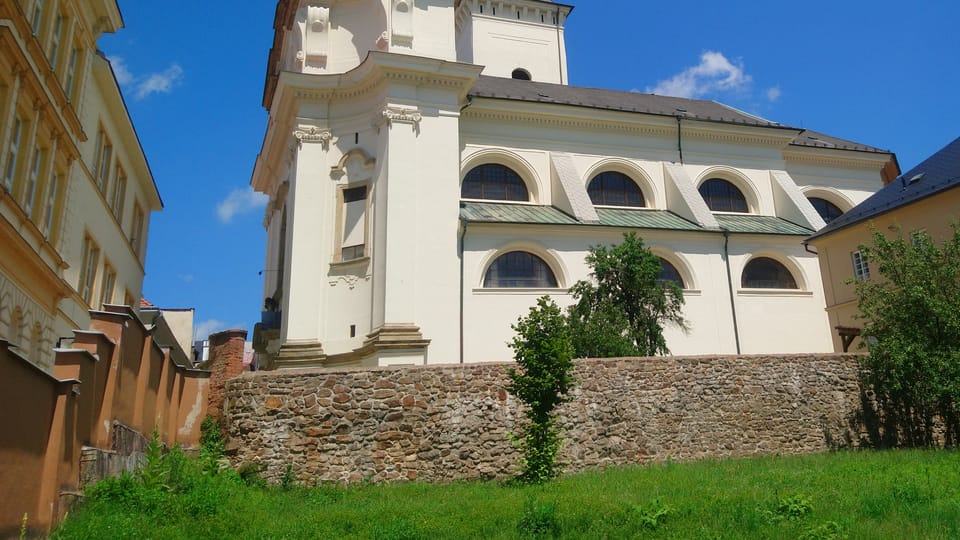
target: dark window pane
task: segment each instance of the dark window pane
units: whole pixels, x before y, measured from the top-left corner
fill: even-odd
[[[464,179],[461,191],[461,198],[516,201],[528,201],[529,197],[527,189],[522,179],[515,171],[505,166],[497,164],[486,164],[473,168]]]
[[[617,172],[610,171],[599,174],[593,178],[588,186],[588,193],[593,203],[597,205],[641,207],[646,206],[642,192],[636,183],[627,175]]]
[[[711,211],[748,213],[749,209],[743,193],[738,188],[728,181],[716,178],[707,180],[700,185],[699,191],[704,200]]]
[[[660,259],[662,268],[657,280],[661,284],[669,282],[675,282],[682,290],[685,286],[682,277],[676,267],[666,260],[662,258]]]
[[[824,199],[810,196],[809,201],[827,224],[844,213],[839,207]]]
[[[343,198],[345,203],[353,202],[363,200],[366,198],[366,185],[361,187],[353,188],[343,190]]]
[[[540,258],[528,252],[517,251],[503,254],[493,262],[485,274],[483,287],[488,288],[550,288],[557,287],[556,278],[547,264]]]
[[[742,276],[741,287],[747,288],[798,289],[795,279],[787,268],[779,262],[773,259],[765,257],[759,257],[750,261],[744,269]]]

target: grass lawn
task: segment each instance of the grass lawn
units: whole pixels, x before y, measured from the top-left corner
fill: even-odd
[[[493,482],[440,485],[406,484],[344,488],[325,486],[313,489],[246,486],[230,475],[196,476],[174,493],[137,486],[129,494],[119,487],[88,499],[83,509],[70,515],[54,534],[54,538],[178,538],[189,539],[212,538],[363,538],[384,539],[497,538],[787,538],[960,538],[960,453],[953,451],[868,451],[805,456],[777,457],[629,467],[567,476],[545,486],[519,486]]]

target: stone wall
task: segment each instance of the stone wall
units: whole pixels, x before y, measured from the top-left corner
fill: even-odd
[[[386,368],[363,370],[311,370],[249,373],[227,382],[225,412],[235,463],[260,462],[268,478],[277,482],[288,463],[298,478],[307,482],[424,480],[433,481],[503,477],[516,473],[518,454],[507,437],[523,417],[519,402],[506,392],[508,364],[477,364],[461,366]],[[857,446],[861,434],[850,431],[861,405],[857,355],[823,355],[641,358],[579,361],[576,367],[578,385],[572,401],[561,408],[567,438],[561,455],[568,471],[649,461],[825,451],[832,446]]]

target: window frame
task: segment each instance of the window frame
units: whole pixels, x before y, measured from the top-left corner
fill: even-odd
[[[795,271],[781,261],[773,257],[761,254],[750,258],[740,271],[740,289],[759,291],[795,291],[800,292],[804,291],[801,280],[798,280]],[[782,282],[778,281],[777,286],[757,285],[755,279],[753,284],[747,283],[747,273],[751,266],[764,261],[769,261],[775,264],[777,268],[779,278],[779,270],[782,269],[794,285],[785,287],[781,286]]]
[[[332,263],[337,264],[361,263],[370,260],[370,229],[372,192],[370,180],[365,180],[358,182],[345,183],[337,186],[336,233]],[[360,199],[347,201],[347,193],[351,191],[364,189],[363,238],[363,243],[348,246],[344,246],[345,223],[347,206],[348,202],[356,202]],[[346,249],[353,249],[349,257],[344,257]],[[359,247],[359,254],[356,253]]]
[[[747,214],[753,213],[749,200],[743,189],[734,182],[726,178],[719,176],[710,176],[699,183],[697,187],[698,193],[710,211],[720,213]],[[715,200],[713,196],[707,196],[703,191],[707,186],[711,187],[719,183],[723,183],[740,195],[744,206],[744,210],[720,209],[715,209],[710,203]]]
[[[839,205],[823,197],[815,195],[807,195],[807,199],[823,220],[827,224],[843,215],[845,212]],[[828,219],[814,201],[828,205],[827,210],[834,209],[840,213]]]
[[[859,282],[865,281],[869,281],[871,277],[867,258],[864,256],[862,250],[854,250],[851,254],[854,275],[854,279]]]
[[[498,162],[485,162],[473,166],[464,176],[460,186],[460,200],[507,203],[532,203],[533,199],[530,188],[523,176],[512,167]],[[513,174],[514,178],[505,178],[501,181],[493,178],[470,178],[474,173],[483,169],[489,170],[494,168]],[[503,185],[504,193],[504,198],[493,198],[484,195],[485,182],[499,182]],[[473,197],[465,196],[464,191],[467,186],[468,182],[472,183],[476,182],[480,183],[480,197]],[[510,186],[518,186],[523,187],[525,198],[510,198]]]
[[[117,272],[107,259],[104,259],[103,271],[101,281],[101,288],[99,294],[99,304],[101,309],[107,304],[112,303],[115,292],[117,279]]]
[[[144,242],[143,236],[145,217],[143,207],[135,199],[129,239],[130,244],[138,260],[142,260],[142,246]]]
[[[92,306],[93,295],[95,286],[100,254],[100,250],[99,246],[89,233],[85,233],[83,242],[80,272],[78,282],[78,293],[88,306]]]
[[[7,147],[6,158],[7,158],[3,172],[2,185],[7,192],[12,192],[16,181],[17,171],[23,135],[24,122],[21,116],[17,113],[14,121],[10,139]]]
[[[527,290],[562,289],[558,273],[550,263],[541,255],[523,247],[517,247],[498,252],[485,267],[481,276],[480,289],[485,290]],[[546,270],[548,279],[545,283],[541,283],[525,285],[518,285],[504,284],[505,281],[519,282],[525,279],[538,279],[543,276],[532,276],[528,278],[508,277],[495,276],[496,283],[490,284],[491,273],[500,262],[509,263],[508,257],[519,254],[526,255],[533,263],[542,265],[542,269]],[[496,273],[500,274],[501,270],[497,267]],[[535,271],[531,274],[539,273]]]
[[[607,170],[595,173],[586,186],[587,192],[592,204],[595,206],[619,208],[649,208],[646,195],[638,182],[631,175],[615,170]],[[621,191],[610,190],[616,193],[623,193],[625,203],[621,204],[615,204],[604,200],[600,202],[594,200],[593,187],[595,183],[600,182],[599,188],[601,197],[608,191],[603,187],[603,182],[614,177],[616,177],[624,182],[624,189]],[[632,184],[640,198],[640,205],[629,204],[628,198],[631,192],[625,187]]]

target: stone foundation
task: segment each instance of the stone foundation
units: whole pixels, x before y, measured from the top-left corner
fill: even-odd
[[[520,403],[506,392],[508,363],[341,370],[313,370],[249,373],[225,383],[225,412],[235,463],[256,462],[264,465],[267,478],[277,482],[289,463],[298,478],[309,483],[412,480],[435,481],[506,477],[516,472],[518,453],[507,436],[523,418]],[[861,434],[853,421],[860,416],[861,403],[857,355],[822,355],[640,358],[578,361],[576,368],[577,386],[572,401],[561,408],[566,440],[561,455],[567,471],[654,461],[816,452],[839,446],[858,446]]]

